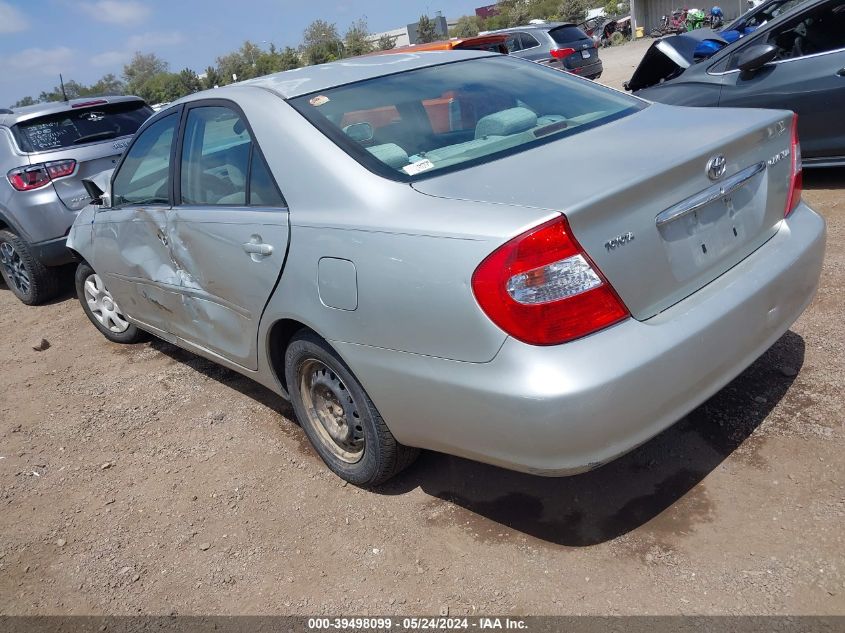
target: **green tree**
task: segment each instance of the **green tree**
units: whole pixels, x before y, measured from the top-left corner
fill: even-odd
[[[349,56],[357,56],[369,53],[374,50],[374,44],[369,40],[370,34],[367,23],[365,19],[358,19],[351,24],[344,36],[344,44],[345,54]]]
[[[281,53],[272,43],[268,51],[261,51],[257,59],[255,68],[256,76],[261,76],[277,72],[298,68],[301,64],[297,51],[290,47],[286,47]]]
[[[179,96],[185,96],[203,90],[203,85],[196,73],[192,69],[186,68],[181,71],[178,74],[182,95]]]
[[[224,85],[225,83],[224,79],[216,67],[210,66],[205,69],[204,77],[201,81],[204,89],[211,89],[218,86]]]
[[[63,101],[66,95],[68,99],[74,99],[84,96],[88,96],[87,87],[74,80],[69,80],[64,82],[64,94],[60,85],[54,87],[50,90],[41,92],[38,99],[39,102],[54,102]]]
[[[479,31],[479,19],[475,16],[462,16],[450,32],[450,36],[461,38],[474,37],[478,35]]]
[[[130,62],[124,66],[123,73],[123,77],[126,83],[126,90],[131,94],[136,94],[140,95],[144,90],[144,84],[155,76],[165,73],[167,73],[169,66],[167,62],[161,59],[153,53],[145,54],[137,51]]]
[[[588,8],[587,3],[583,0],[563,0],[558,9],[561,18],[564,20],[576,23],[582,22],[585,20]]]
[[[611,17],[619,15],[619,4],[618,0],[607,0],[603,7],[606,15]]]
[[[30,96],[26,96],[15,103],[12,107],[14,108],[30,106],[35,104],[38,102]]]
[[[110,73],[105,75],[85,90],[91,96],[99,95],[103,96],[112,95],[121,95],[126,93],[126,85],[114,75]]]
[[[435,41],[438,39],[434,22],[427,15],[421,15],[418,22],[417,29],[416,43],[427,43]]]
[[[394,49],[396,46],[397,38],[385,34],[380,37],[376,45],[377,50],[383,51],[390,50]]]
[[[262,52],[261,49],[251,42],[247,40],[239,49],[228,54],[217,58],[217,67],[226,84],[236,81],[240,81],[252,78],[257,76],[256,69],[256,65],[259,57]]]
[[[304,31],[301,51],[306,64],[313,65],[336,60],[343,57],[343,44],[335,24],[319,19],[311,23]]]

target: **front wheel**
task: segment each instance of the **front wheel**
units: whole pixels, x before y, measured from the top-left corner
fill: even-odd
[[[397,442],[363,388],[347,366],[326,342],[311,332],[304,331],[294,337],[285,354],[285,377],[295,413],[310,441],[322,459],[333,472],[346,481],[361,486],[374,486],[384,482],[411,464],[419,453],[418,449],[405,446]]]
[[[119,306],[106,287],[102,279],[86,262],[79,264],[76,272],[75,281],[77,295],[84,311],[88,318],[107,339],[115,343],[130,344],[140,342],[147,337],[146,333],[130,323],[123,314]]]
[[[0,230],[0,274],[6,284],[15,296],[23,303],[27,305],[38,305],[56,296],[59,291],[59,278],[55,270],[46,267],[37,259],[33,255],[27,243],[18,236],[7,230]]]

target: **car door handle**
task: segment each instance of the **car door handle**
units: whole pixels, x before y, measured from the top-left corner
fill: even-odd
[[[272,245],[259,242],[247,242],[242,245],[244,251],[250,255],[269,256],[273,253],[273,247]]]

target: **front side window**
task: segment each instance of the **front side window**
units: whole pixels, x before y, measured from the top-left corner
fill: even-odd
[[[294,107],[319,129],[367,168],[392,179],[408,181],[446,169],[453,170],[489,161],[598,126],[646,107],[644,102],[543,66],[503,56],[497,56],[443,64],[376,78],[291,99]],[[385,112],[393,113],[385,126]]]
[[[157,121],[144,130],[130,148],[113,181],[113,207],[119,207],[129,205],[169,205],[171,154],[172,146],[179,120],[175,112]]]
[[[764,43],[775,46],[777,53],[775,60],[786,60],[843,49],[845,49],[845,0],[844,2],[822,4],[811,11],[798,16],[771,30],[764,40],[756,39],[749,42],[748,46]],[[737,69],[743,48],[739,48],[732,56],[730,69]]]

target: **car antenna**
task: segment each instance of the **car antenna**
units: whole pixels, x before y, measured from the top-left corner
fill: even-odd
[[[64,102],[68,102],[69,100],[66,93],[62,75],[60,72],[60,84]]]

